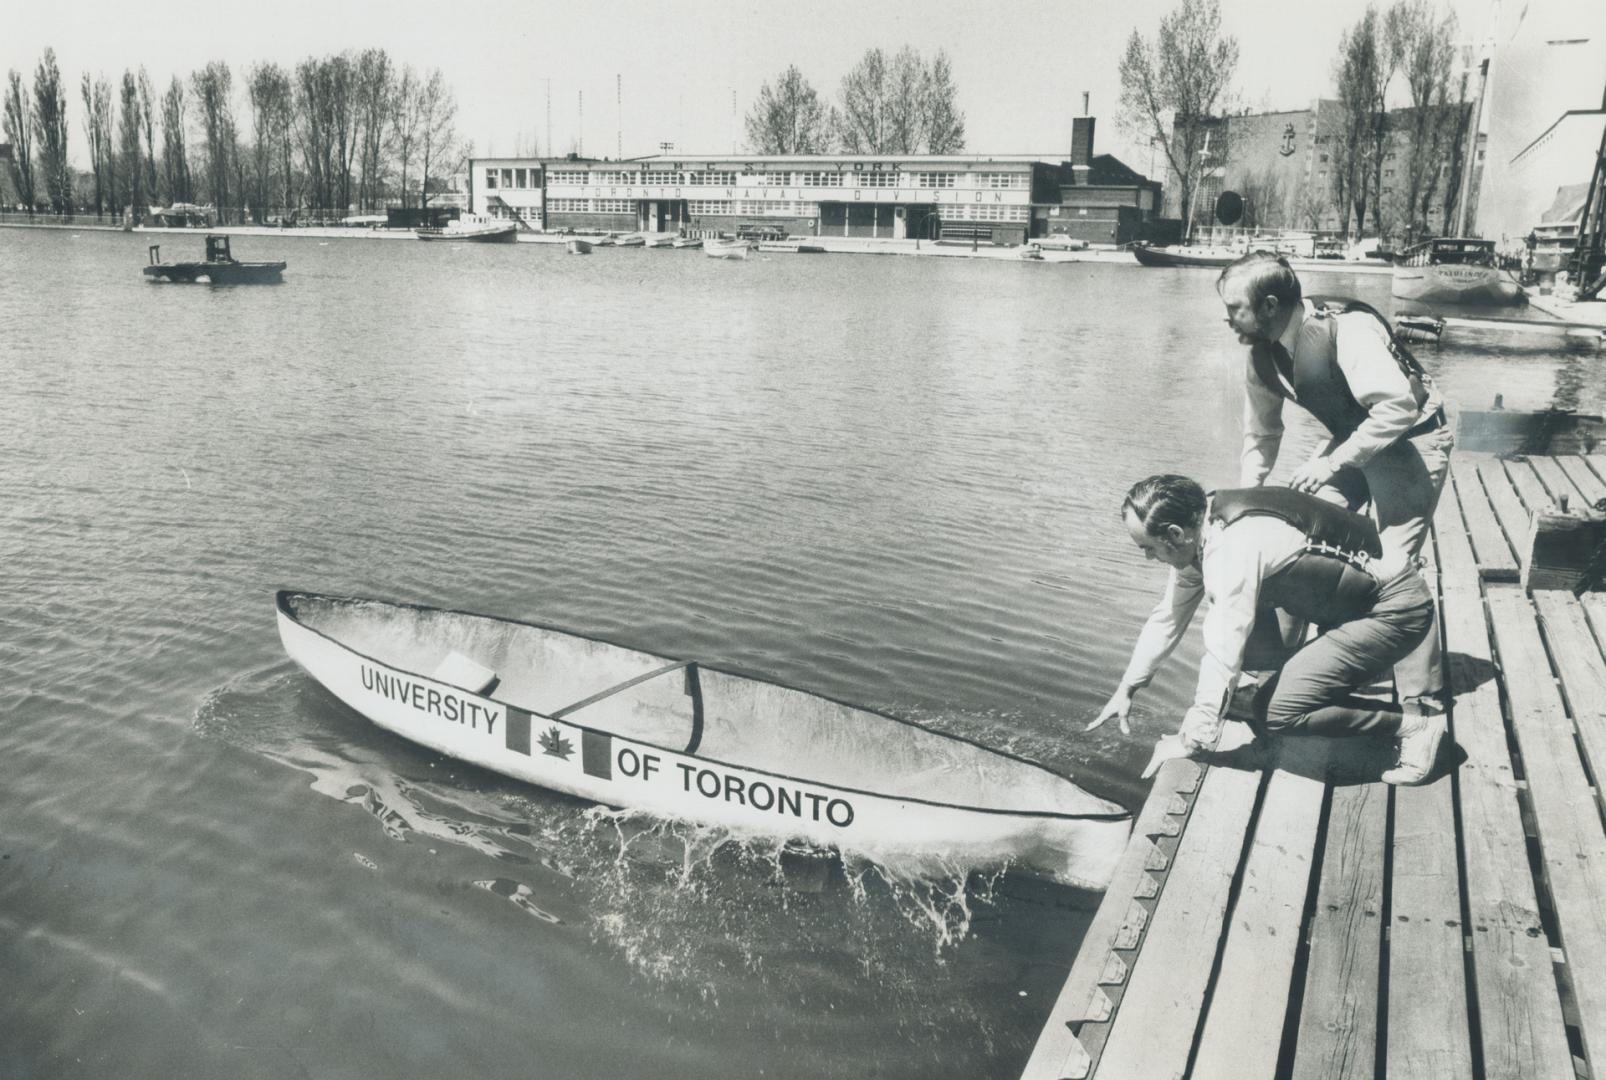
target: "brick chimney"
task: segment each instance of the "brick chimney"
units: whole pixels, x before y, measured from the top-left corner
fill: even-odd
[[[1073,174],[1073,184],[1084,185],[1089,182],[1094,143],[1095,118],[1086,115],[1073,118],[1073,124],[1071,150],[1071,163]]]

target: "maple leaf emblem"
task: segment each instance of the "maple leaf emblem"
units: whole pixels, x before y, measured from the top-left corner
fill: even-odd
[[[539,743],[543,750],[545,755],[556,756],[566,760],[574,753],[572,742],[564,738],[559,728],[553,727],[541,735]]]

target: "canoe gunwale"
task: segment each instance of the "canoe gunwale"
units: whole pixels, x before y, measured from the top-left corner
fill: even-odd
[[[1076,787],[1073,779],[1043,765],[959,735],[934,730],[897,716],[839,700],[743,671],[705,665],[698,661],[682,661],[626,646],[610,640],[531,621],[405,602],[281,589],[276,592],[275,605],[280,616],[342,650],[392,672],[449,686],[466,694],[525,712],[538,719],[670,754],[694,757],[709,764],[759,774],[794,784],[804,784],[867,797],[952,810],[1027,819],[1070,821],[1131,821],[1132,814],[1121,808],[1107,812],[1071,812],[1004,808],[942,801],[919,796],[858,788],[814,778],[800,777],[745,763],[729,761],[682,748],[672,747],[580,723],[569,717],[542,712],[423,673],[401,668],[368,654],[302,620],[289,602],[293,596],[340,604],[375,604],[411,611],[489,620],[582,639],[662,661],[666,665],[646,674],[649,678],[683,667],[693,667],[715,673],[774,686],[877,717],[936,738],[972,747]],[[623,683],[559,711],[570,712],[617,689],[624,689]],[[1089,798],[1110,802],[1087,792]]]

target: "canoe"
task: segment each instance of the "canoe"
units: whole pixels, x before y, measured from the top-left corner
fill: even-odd
[[[605,805],[723,828],[740,837],[795,841],[903,865],[990,868],[1013,864],[1048,880],[1095,890],[1106,886],[1129,837],[1129,814],[1037,764],[887,715],[692,661],[674,660],[532,623],[378,600],[281,591],[276,598],[278,630],[286,651],[309,675],[372,723],[430,749],[510,777]]]

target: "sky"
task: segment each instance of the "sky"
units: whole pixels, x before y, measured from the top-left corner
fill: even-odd
[[[1114,153],[1141,171],[1149,171],[1151,151],[1116,128],[1119,59],[1133,30],[1150,37],[1178,0],[791,0],[785,3],[745,0],[513,0],[494,6],[411,0],[279,0],[272,4],[154,0],[131,8],[124,0],[79,0],[51,3],[0,0],[0,70],[19,70],[28,84],[46,46],[54,48],[70,95],[73,158],[86,165],[78,81],[85,72],[119,83],[123,70],[144,65],[159,88],[218,59],[230,64],[242,102],[244,71],[259,60],[286,65],[350,48],[383,47],[396,63],[440,69],[458,99],[458,129],[480,157],[580,149],[592,156],[649,155],[669,141],[680,155],[725,154],[741,147],[742,121],[762,87],[794,63],[826,100],[835,100],[841,79],[869,48],[949,52],[971,153],[1066,156],[1073,117],[1081,114],[1084,92],[1097,125],[1095,151]],[[1363,14],[1367,0],[1222,0],[1224,30],[1239,40],[1238,93],[1255,110],[1299,109],[1331,92],[1333,59],[1341,32]],[[1488,33],[1491,0],[1438,0],[1456,11],[1466,39]]]

